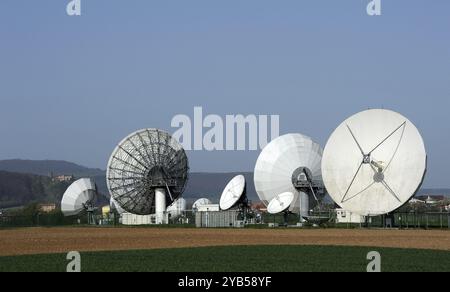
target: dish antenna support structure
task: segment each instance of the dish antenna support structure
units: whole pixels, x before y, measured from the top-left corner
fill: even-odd
[[[181,145],[166,132],[156,129],[144,129],[132,133],[120,142],[111,155],[107,169],[107,185],[112,198],[126,211],[133,214],[142,215],[156,214],[156,224],[167,223],[166,217],[166,207],[180,197],[185,189],[188,178],[189,169],[187,156]]]

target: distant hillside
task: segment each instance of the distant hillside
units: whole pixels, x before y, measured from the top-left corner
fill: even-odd
[[[229,181],[236,175],[241,174],[246,177],[247,185],[247,195],[250,200],[255,202],[260,200],[259,199],[256,193],[253,181],[253,173],[191,173],[187,187],[185,192],[183,196],[188,200],[192,200],[204,197],[211,199],[215,203],[219,203],[220,197],[224,189]]]
[[[77,178],[81,178],[86,177],[95,179],[100,194],[107,196],[109,197],[105,179],[105,171],[100,169],[95,169],[82,166],[67,161],[49,160],[27,160],[15,159],[13,160],[0,160],[0,171],[4,171],[14,173],[29,174],[49,177],[51,174],[55,175],[73,175]]]
[[[93,178],[96,182],[99,192],[105,196],[109,196],[106,184],[106,175],[105,170],[89,168],[65,161],[47,160],[24,160],[16,159],[14,160],[0,160],[0,171],[4,171],[17,173],[39,175],[44,176],[48,176],[52,173],[55,175],[74,175],[76,178],[87,177]],[[214,202],[218,202],[223,189],[231,178],[239,173],[191,173],[187,188],[184,194],[185,198],[194,200],[205,196],[211,198]],[[250,199],[254,201],[258,200],[254,186],[252,173],[241,173],[246,176],[247,182],[247,192]]]
[[[104,175],[104,171],[100,169],[95,169],[89,168],[65,161],[49,160],[25,160],[16,159],[12,160],[0,160],[0,171],[4,171],[18,173],[33,174],[37,175],[48,176],[52,173],[55,175],[73,175],[77,177],[88,177],[95,176]]]
[[[418,191],[417,196],[430,195],[440,195],[448,197],[450,197],[450,189],[429,189],[425,188]]]
[[[30,174],[14,173],[10,172],[0,171],[0,209],[23,206],[32,203],[53,203],[60,204],[63,195],[69,186],[71,182],[63,182],[53,181],[50,177]],[[99,191],[101,195],[98,198],[98,204],[101,205],[108,204],[109,200],[103,196],[101,191]]]
[[[50,177],[31,174],[0,171],[0,208],[6,208],[20,206],[29,204],[33,202],[48,203],[60,203],[63,194],[70,184],[66,182],[53,182]],[[234,177],[238,173],[191,173],[189,181],[184,196],[190,203],[199,198],[206,197],[210,199],[215,203],[218,203],[223,190],[230,179]],[[255,201],[259,200],[256,194],[253,183],[252,173],[243,173],[246,177],[248,184],[247,189],[247,193],[250,200]],[[104,171],[102,175],[90,176],[95,179],[100,193],[106,196],[109,196],[105,181]],[[108,200],[104,197],[100,196],[98,204],[106,204]]]
[[[183,195],[184,198],[191,202],[199,198],[207,197],[217,204],[223,191],[223,190],[227,184],[232,178],[240,173],[190,173],[188,183],[186,189]],[[247,183],[247,194],[250,200],[255,201],[260,201],[256,193],[253,182],[253,173],[242,173],[246,177]],[[108,196],[110,195],[106,185],[106,177],[104,173],[103,175],[92,177],[96,182],[99,192]]]
[[[60,203],[63,194],[69,185],[67,182],[53,182],[49,177],[26,174],[14,173],[0,171],[0,208],[8,208],[26,205],[33,202],[44,203]]]

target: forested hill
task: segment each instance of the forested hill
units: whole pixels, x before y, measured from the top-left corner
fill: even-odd
[[[55,175],[73,175],[76,177],[90,177],[104,175],[104,171],[100,169],[89,168],[75,164],[70,162],[57,160],[30,160],[15,159],[11,160],[0,160],[0,171],[5,171],[17,173],[33,174],[38,175],[46,176]]]
[[[50,177],[28,174],[15,173],[0,171],[0,208],[8,208],[26,205],[33,202],[44,203],[60,203],[63,194],[69,185],[69,182],[54,182]]]

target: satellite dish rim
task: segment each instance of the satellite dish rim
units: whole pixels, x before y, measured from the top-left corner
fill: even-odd
[[[323,152],[324,153],[322,162],[323,180],[325,186],[334,202],[343,209],[362,216],[377,216],[390,213],[405,205],[420,189],[426,177],[428,161],[428,157],[424,140],[417,126],[409,119],[402,114],[396,111],[388,109],[369,109],[354,114],[350,116],[338,125],[329,138]],[[357,208],[349,206],[347,198],[348,192],[344,196],[335,194],[333,188],[333,183],[329,182],[331,174],[327,166],[333,155],[329,154],[338,152],[333,148],[339,148],[338,145],[357,142],[361,153],[362,160],[369,159],[371,164],[377,163],[372,155],[383,143],[373,149],[363,149],[362,144],[368,144],[362,141],[361,137],[356,137],[355,133],[351,133],[351,138],[346,138],[338,137],[347,126],[347,129],[352,120],[362,120],[372,118],[363,115],[375,114],[377,112],[387,115],[392,119],[384,122],[388,123],[396,119],[404,121],[402,125],[396,129],[393,133],[400,130],[404,131],[400,137],[397,148],[393,153],[392,157],[386,168],[389,167],[396,157],[400,156],[399,151],[412,151],[411,147],[421,155],[413,158],[417,161],[417,167],[415,175],[421,178],[416,181],[412,181],[405,183],[411,186],[409,191],[403,195],[396,198],[397,202],[393,203],[384,203],[387,207],[375,209],[373,206],[364,206]],[[401,172],[403,178],[407,178],[403,171],[398,170],[394,173],[382,171],[379,169],[382,174],[379,178],[381,183],[388,176],[394,180],[389,183],[391,185],[397,181]],[[407,150],[400,147],[405,137],[403,136],[406,132],[409,136],[409,140],[415,140],[414,143],[409,142]],[[374,127],[372,123],[359,121],[359,127],[353,127],[360,130],[361,127],[366,128]],[[358,196],[350,196],[351,201]],[[375,173],[374,178],[375,185],[377,176]],[[355,130],[350,127],[349,131],[354,132]],[[390,132],[390,128],[385,132]],[[358,172],[355,176],[356,181]],[[363,191],[356,195],[365,192]]]

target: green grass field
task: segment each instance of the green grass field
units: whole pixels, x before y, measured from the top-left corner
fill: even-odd
[[[91,252],[81,253],[81,266],[83,272],[129,272],[136,271],[145,272],[159,271],[182,272],[262,272],[337,271],[345,271],[364,272],[368,263],[366,256],[368,252],[374,250],[380,252],[382,259],[381,267],[384,272],[407,271],[450,271],[450,252],[442,251],[396,249],[384,248],[341,247],[319,246],[242,246],[240,247],[219,247],[133,251],[103,252]],[[40,255],[5,257],[0,257],[0,272],[15,271],[65,271],[68,262],[65,254],[54,254],[50,255]]]

